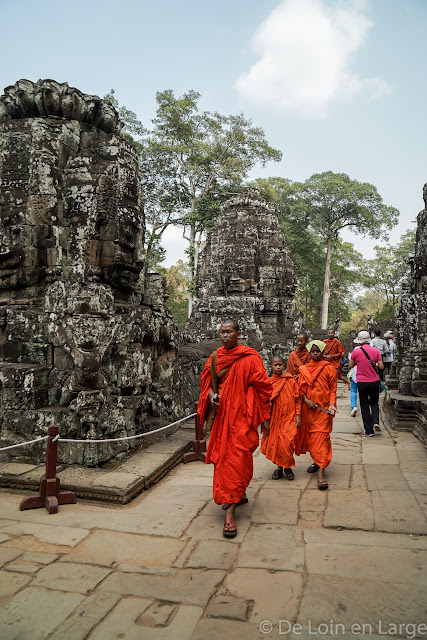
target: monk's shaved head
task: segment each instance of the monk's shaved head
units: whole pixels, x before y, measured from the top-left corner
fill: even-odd
[[[240,329],[238,322],[233,319],[226,319],[221,322],[221,325],[230,324],[232,324],[235,330],[239,333]]]
[[[280,362],[284,363],[284,359],[280,356],[278,355],[276,355],[272,357],[271,363],[272,363],[277,360],[282,361]]]

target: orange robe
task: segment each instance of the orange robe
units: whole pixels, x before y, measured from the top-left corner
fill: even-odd
[[[272,407],[269,435],[261,440],[261,452],[271,461],[281,467],[290,468],[296,465],[293,455],[295,447],[294,442],[297,431],[295,420],[296,414],[301,415],[301,401],[299,388],[295,379],[291,374],[277,375],[274,374],[270,379],[273,386],[273,393],[271,397]]]
[[[265,420],[270,418],[270,401],[272,387],[260,356],[255,349],[242,345],[238,345],[229,351],[222,347],[217,350],[217,372],[231,365],[225,381],[221,380],[220,403],[212,429],[207,452],[206,463],[214,463],[213,496],[217,504],[229,504],[238,502],[243,497],[253,475],[253,464],[252,455],[259,443],[258,426]],[[201,374],[201,393],[198,405],[198,414],[203,425],[205,416],[210,403],[208,394],[211,386],[210,367],[211,355]]]
[[[298,348],[291,352],[288,358],[286,372],[294,376],[294,377],[298,377],[299,373],[299,368],[303,365],[308,363],[311,359],[309,351],[305,348],[301,349]]]
[[[333,416],[316,409],[309,409],[307,405],[303,403],[301,416],[302,424],[297,433],[295,440],[295,452],[298,456],[308,450],[315,463],[324,469],[330,464],[332,457],[332,449],[329,435],[332,430]],[[312,361],[300,368],[299,384],[301,391],[310,400],[320,407],[328,409],[330,404],[336,404],[337,375],[335,367],[328,360],[322,360],[317,362]]]
[[[328,338],[324,340],[326,346],[323,352],[323,356],[332,354],[333,358],[328,361],[333,364],[336,369],[340,366],[340,362],[343,356],[344,352],[344,348],[340,341],[336,338],[332,339]]]

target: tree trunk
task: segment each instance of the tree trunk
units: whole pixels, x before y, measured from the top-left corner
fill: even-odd
[[[190,226],[190,234],[189,239],[191,252],[190,257],[191,280],[189,284],[188,301],[188,317],[190,317],[192,312],[194,300],[195,271],[196,264],[195,255],[196,248],[195,237],[196,235],[195,222],[192,222]]]
[[[330,295],[331,257],[331,238],[328,238],[327,243],[327,249],[325,270],[324,277],[323,300],[322,304],[321,325],[321,329],[327,329],[328,318],[329,302]]]

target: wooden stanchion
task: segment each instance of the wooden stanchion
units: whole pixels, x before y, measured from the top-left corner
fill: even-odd
[[[58,505],[63,504],[69,504],[77,502],[75,494],[70,491],[60,491],[60,480],[56,475],[57,453],[58,442],[53,440],[57,436],[59,432],[58,426],[52,426],[48,428],[48,433],[46,457],[46,471],[40,482],[39,496],[24,498],[20,504],[20,510],[42,507],[46,508],[49,514],[53,514],[58,512]]]
[[[192,442],[193,449],[183,455],[183,462],[185,463],[197,460],[205,461],[206,457],[206,440],[204,439],[203,428],[201,424],[199,416],[197,413],[197,402],[195,405],[196,409],[195,424],[195,438]]]

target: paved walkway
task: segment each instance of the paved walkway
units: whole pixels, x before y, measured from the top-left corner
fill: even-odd
[[[298,458],[294,482],[270,480],[274,466],[257,451],[254,476],[248,492],[249,504],[238,509],[238,536],[230,541],[222,537],[223,512],[212,500],[212,467],[199,462],[178,466],[159,483],[126,506],[102,506],[87,502],[62,506],[54,516],[41,509],[19,512],[20,495],[0,492],[0,640],[113,640],[216,640],[223,637],[238,640],[269,638],[425,638],[427,633],[425,604],[426,580],[422,570],[426,557],[427,542],[425,473],[427,465],[426,450],[412,434],[384,431],[374,438],[360,439],[360,417],[351,418],[347,392],[340,386],[339,413],[333,426],[333,460],[327,472],[330,490],[318,491],[315,477],[306,473],[309,456]]]

